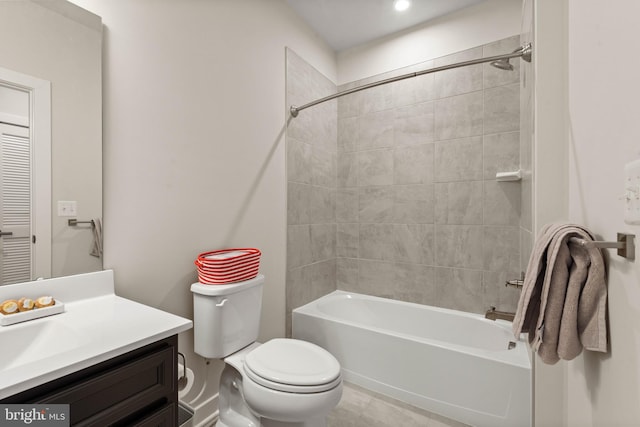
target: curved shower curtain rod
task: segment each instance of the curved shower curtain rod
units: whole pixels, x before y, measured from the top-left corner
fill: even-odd
[[[521,46],[511,53],[476,59],[428,69],[401,75],[360,86],[333,94],[316,100],[300,106],[290,106],[290,113],[292,117],[297,117],[300,111],[316,105],[345,95],[382,85],[422,75],[450,69],[490,62],[495,63],[498,68],[502,68],[509,67],[508,60],[512,58],[516,58],[520,57],[527,62],[531,62],[532,50],[531,42]]]

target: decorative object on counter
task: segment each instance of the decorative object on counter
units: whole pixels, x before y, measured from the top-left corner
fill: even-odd
[[[9,299],[0,303],[0,325],[7,326],[18,323],[23,322],[64,312],[64,304],[47,295],[39,297],[35,299],[24,297],[17,299]]]
[[[36,308],[42,308],[51,306],[55,304],[55,300],[50,296],[43,296],[36,299],[35,304]]]
[[[19,312],[19,308],[18,301],[11,299],[13,300],[9,300],[3,301],[0,305],[0,313],[4,315],[8,315],[13,314]]]
[[[34,309],[36,306],[36,304],[34,300],[30,298],[25,297],[21,297],[19,301],[19,305],[18,308],[20,312],[27,311]]]
[[[199,254],[195,262],[198,273],[198,279],[201,284],[212,285],[218,285],[234,283],[249,280],[255,278],[258,274],[261,252],[255,248],[235,248],[231,249],[225,249],[206,252]]]
[[[593,244],[580,244],[575,241],[594,242],[594,235],[584,227],[573,224],[549,224],[543,227],[534,245],[525,276],[523,287],[513,324],[513,332],[517,337],[522,332],[528,332],[531,345],[545,363],[554,364],[560,359],[571,360],[581,353],[583,349],[607,353],[606,307],[607,294],[604,261],[600,249]]]

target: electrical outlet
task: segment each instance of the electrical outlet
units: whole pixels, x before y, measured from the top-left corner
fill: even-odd
[[[63,217],[77,217],[77,201],[58,201],[58,216]]]

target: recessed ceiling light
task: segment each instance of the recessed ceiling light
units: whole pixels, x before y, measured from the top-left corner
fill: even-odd
[[[394,3],[394,7],[396,10],[397,11],[404,11],[408,9],[410,7],[411,3],[409,0],[395,0]]]

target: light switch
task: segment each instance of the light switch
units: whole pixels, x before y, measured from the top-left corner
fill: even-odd
[[[626,164],[624,169],[625,173],[625,184],[624,193],[621,199],[625,200],[625,212],[624,219],[626,224],[640,224],[640,160],[636,160]]]
[[[63,217],[77,217],[77,201],[58,201],[58,216]]]

